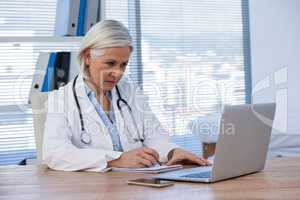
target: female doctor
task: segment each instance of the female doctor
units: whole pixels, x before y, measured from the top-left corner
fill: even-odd
[[[43,162],[53,169],[67,171],[76,171],[80,170],[101,172],[110,167],[118,167],[135,168],[152,166],[158,163],[174,164],[183,163],[189,163],[201,165],[207,165],[208,161],[184,150],[169,141],[166,133],[151,110],[143,93],[123,76],[132,51],[132,41],[128,31],[120,22],[112,20],[106,20],[96,24],[91,28],[83,39],[78,58],[80,65],[81,73],[66,85],[50,93],[46,105],[48,111],[45,124],[43,147]]]

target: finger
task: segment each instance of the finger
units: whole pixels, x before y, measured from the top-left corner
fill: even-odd
[[[193,155],[189,157],[188,160],[193,163],[196,164],[201,165],[199,166],[206,165],[208,164],[202,159],[196,156]]]
[[[212,165],[212,163],[208,160],[203,158],[199,158],[204,162],[205,162],[206,165]]]
[[[146,167],[151,167],[152,165],[152,163],[148,160],[141,157],[139,157],[138,160],[139,164],[141,164],[145,166]]]
[[[198,158],[202,160],[202,162],[206,163],[204,164],[207,165],[211,165],[211,162],[208,160],[201,157],[195,156]]]
[[[155,157],[156,160],[159,160],[159,155],[157,151],[151,148],[145,147],[142,149],[147,153]]]
[[[206,161],[202,160],[204,159],[197,158],[197,160],[200,162],[196,163],[202,166],[206,166],[207,165]]]
[[[147,153],[143,151],[141,152],[139,152],[138,155],[139,156],[145,159],[150,161],[152,164],[153,165],[155,165],[157,162],[156,158],[150,154]]]
[[[183,158],[181,160],[186,164],[195,164],[199,165],[203,166],[201,165],[206,165],[206,162],[204,160],[197,156],[193,154],[188,152],[184,152],[184,155],[183,153],[181,157]]]
[[[144,168],[148,166],[146,165],[141,162],[141,157],[137,156],[136,156],[134,160],[135,160],[134,164],[135,163],[133,167],[138,168]]]
[[[181,160],[175,157],[171,158],[166,164],[166,165],[170,165],[179,164]]]
[[[139,163],[138,163],[133,167],[136,168],[143,168],[148,167],[146,165]]]

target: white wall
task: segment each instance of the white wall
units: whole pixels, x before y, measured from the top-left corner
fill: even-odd
[[[275,154],[290,155],[300,155],[300,63],[300,0],[249,0],[250,26],[251,51],[252,73],[253,95],[253,102],[272,102],[276,101],[277,105],[276,115],[274,123],[275,129],[272,134],[271,149]]]

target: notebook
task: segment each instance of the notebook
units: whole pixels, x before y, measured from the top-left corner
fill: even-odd
[[[146,173],[154,174],[158,173],[167,172],[177,170],[183,168],[183,166],[181,165],[160,165],[158,164],[152,167],[140,168],[118,168],[114,167],[113,166],[112,171],[123,172],[129,172]]]

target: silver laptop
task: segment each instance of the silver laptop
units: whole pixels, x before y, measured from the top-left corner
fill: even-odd
[[[212,167],[199,167],[179,170],[173,172],[169,172],[155,176],[155,178],[170,180],[186,181],[193,182],[214,182],[232,178],[260,171],[264,168],[271,133],[275,110],[275,103],[269,103],[265,104],[250,104],[234,106],[225,106],[221,119],[220,127],[220,131],[216,147],[215,156]]]

